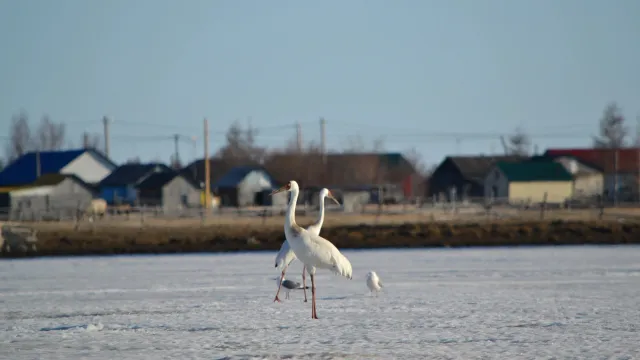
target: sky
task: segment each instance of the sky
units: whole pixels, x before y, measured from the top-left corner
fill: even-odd
[[[540,152],[550,147],[587,147],[598,130],[598,121],[607,103],[617,101],[634,133],[640,111],[640,2],[635,0],[448,0],[385,0],[313,1],[115,0],[0,0],[0,142],[6,143],[12,116],[24,110],[35,128],[43,115],[67,123],[67,139],[80,147],[83,131],[102,134],[102,117],[110,117],[110,155],[117,163],[138,155],[143,161],[168,160],[174,150],[172,134],[181,134],[186,140],[180,142],[180,157],[185,163],[204,154],[203,119],[207,117],[211,133],[209,145],[212,153],[225,142],[224,133],[235,120],[258,129],[257,143],[272,148],[284,147],[294,136],[299,121],[304,142],[320,141],[319,118],[326,118],[327,148],[338,151],[359,137],[369,147],[379,138],[387,151],[402,152],[415,149],[428,164],[437,164],[447,155],[503,153],[499,135],[513,133],[518,127],[529,133]]]

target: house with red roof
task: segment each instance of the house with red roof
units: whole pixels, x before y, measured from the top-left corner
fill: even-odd
[[[602,172],[604,176],[603,192],[610,200],[615,192],[618,196],[617,199],[622,201],[636,199],[638,198],[640,163],[640,148],[622,148],[618,149],[598,148],[594,149],[590,148],[580,149],[571,148],[565,149],[558,148],[556,149],[548,149],[544,154],[544,156],[555,158],[560,157],[573,157],[585,164]]]

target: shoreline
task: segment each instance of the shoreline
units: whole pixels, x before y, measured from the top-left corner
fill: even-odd
[[[577,245],[605,245],[640,244],[640,222],[600,221],[590,220],[578,221],[549,220],[545,221],[492,221],[468,223],[427,222],[381,225],[358,225],[328,226],[322,229],[321,235],[331,241],[340,249],[377,249],[499,247]],[[49,228],[33,224],[38,230],[37,250],[24,252],[1,252],[0,258],[46,257],[57,256],[79,256],[194,253],[219,253],[261,251],[278,251],[285,238],[282,226],[247,225],[242,227],[219,225],[198,227],[138,228],[110,226],[74,231],[72,227]]]

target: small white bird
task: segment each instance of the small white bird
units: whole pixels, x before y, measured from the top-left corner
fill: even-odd
[[[375,290],[377,296],[378,292],[382,289],[382,283],[375,271],[371,271],[367,273],[366,278],[366,282],[367,286],[371,292],[372,295]]]
[[[285,299],[289,299],[289,294],[291,290],[298,290],[309,289],[309,287],[308,286],[304,286],[298,282],[286,279],[283,279],[281,283],[279,283],[279,285],[281,284],[282,288],[284,288],[286,294],[285,295]]]

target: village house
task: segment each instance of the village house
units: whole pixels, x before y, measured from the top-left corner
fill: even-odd
[[[606,148],[588,149],[548,149],[543,155],[553,158],[564,156],[570,156],[575,158],[585,165],[597,170],[603,174],[603,188],[602,193],[607,200],[628,201],[635,201],[639,199],[639,190],[640,184],[639,179],[640,153],[640,149],[636,148],[604,149]]]
[[[560,163],[551,160],[541,161],[510,162],[498,162],[493,165],[484,180],[484,192],[486,200],[493,202],[515,204],[531,204],[545,202],[559,204],[564,203],[572,197],[573,191],[573,175]]]
[[[451,201],[455,199],[460,200],[483,199],[485,195],[485,178],[493,166],[498,162],[516,162],[528,159],[527,157],[517,156],[491,156],[479,155],[477,156],[448,156],[439,164],[429,178],[428,193],[428,197],[434,197],[439,201]]]

